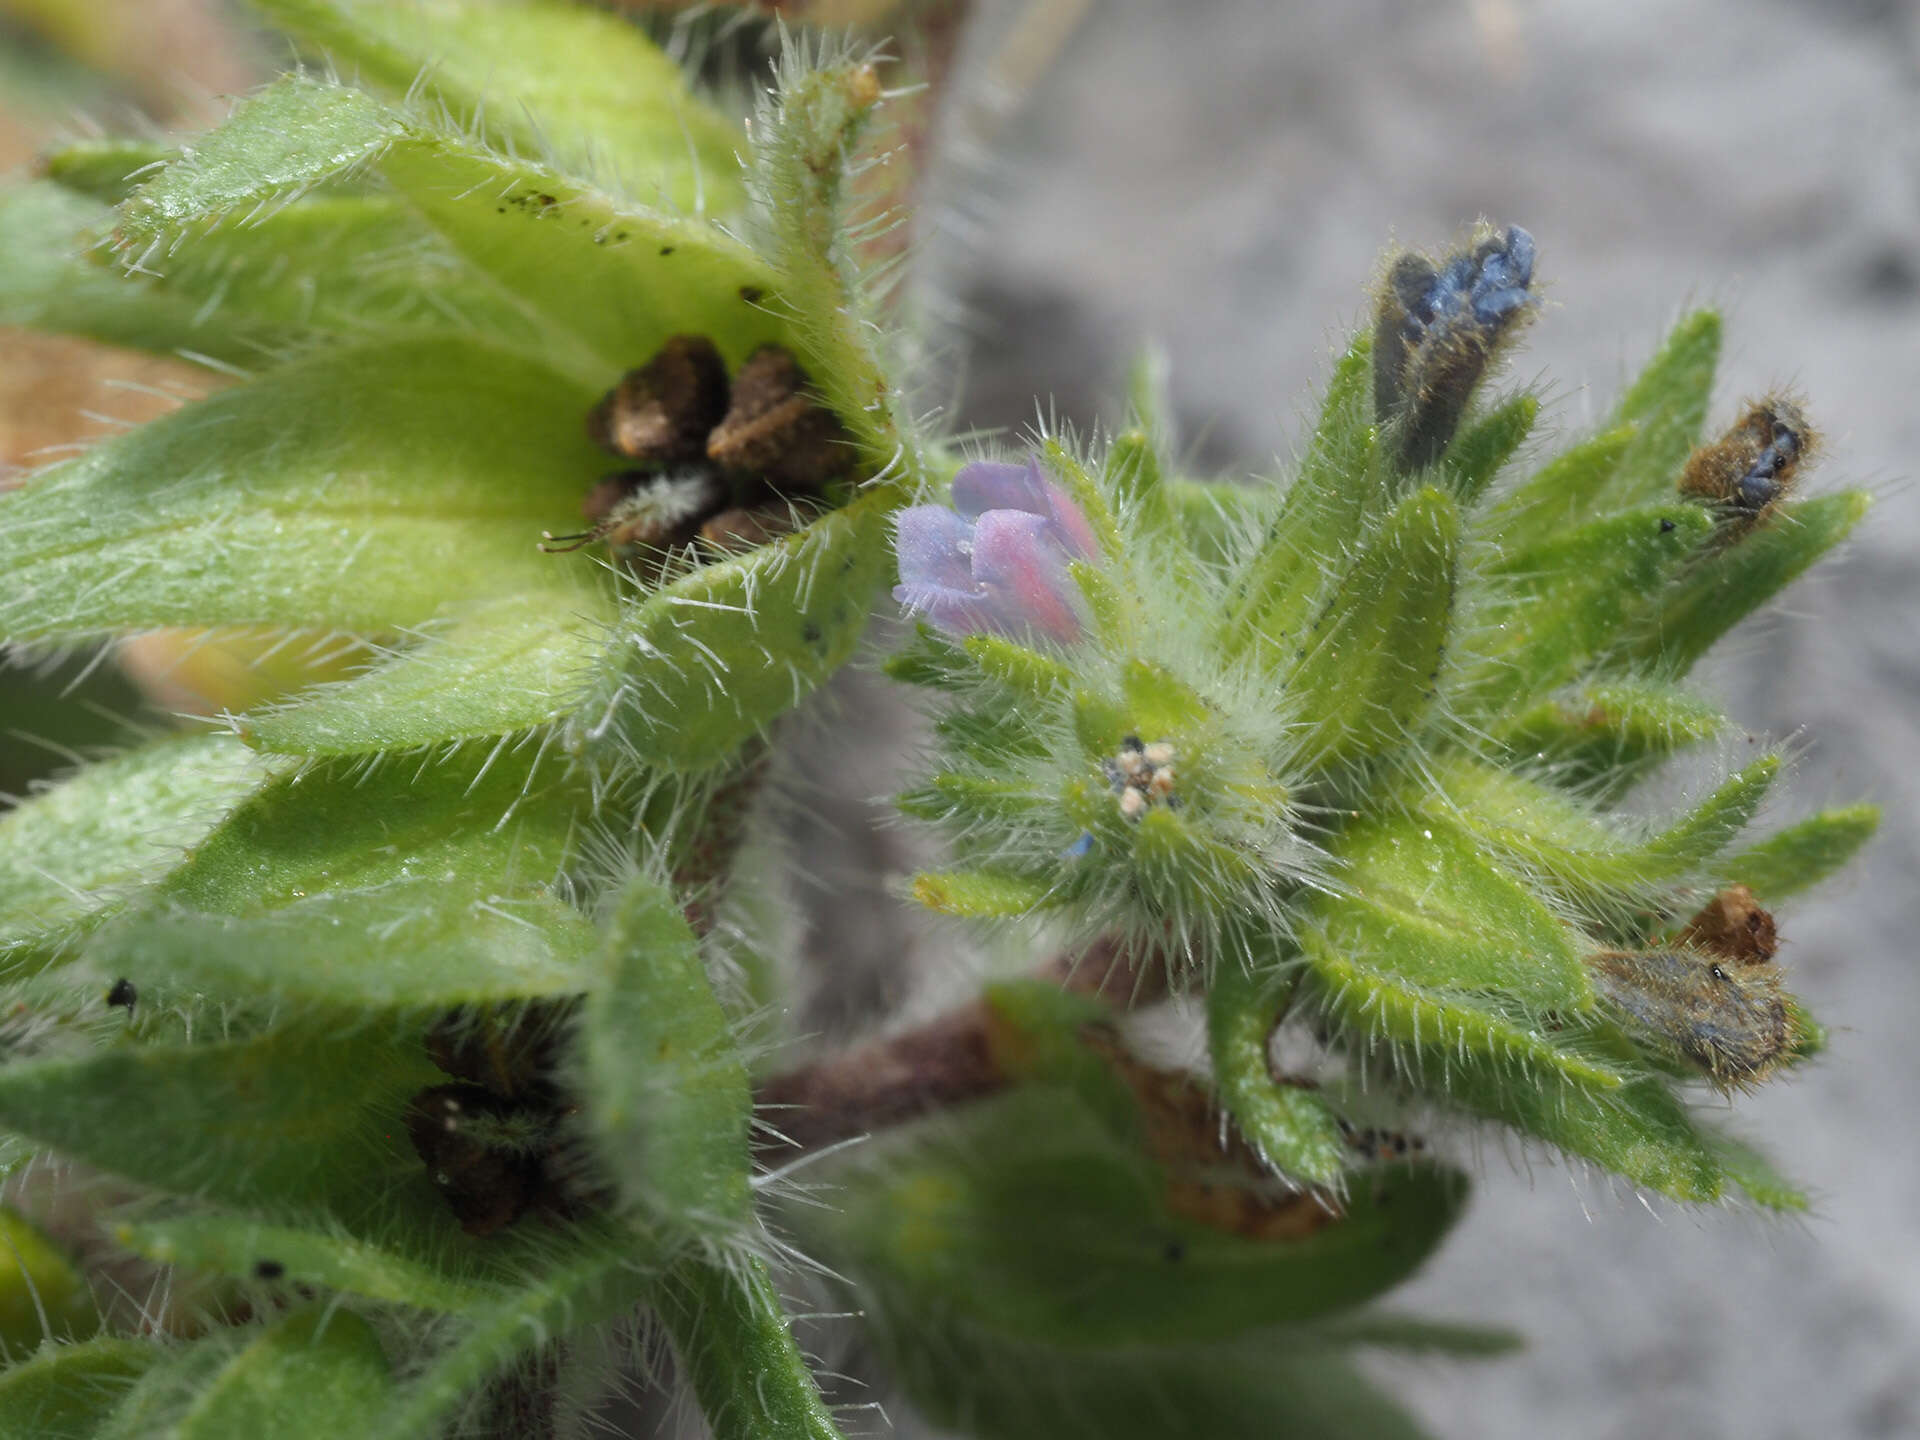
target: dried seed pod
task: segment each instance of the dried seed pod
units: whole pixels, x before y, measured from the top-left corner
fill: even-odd
[[[1722,1087],[1741,1087],[1757,1082],[1793,1050],[1794,1024],[1774,966],[1725,964],[1711,955],[1678,946],[1651,951],[1598,951],[1586,958],[1598,992],[1639,1041],[1692,1065]]]
[[[553,552],[571,551],[602,539],[617,550],[666,550],[690,545],[704,522],[727,505],[727,490],[719,478],[706,468],[691,468],[660,474],[634,470],[602,479],[581,504],[584,516],[594,523],[587,531],[561,536],[543,533],[541,548]]]
[[[1475,388],[1497,348],[1534,305],[1529,292],[1536,248],[1529,232],[1512,226],[1483,234],[1472,247],[1447,257],[1439,266],[1417,254],[1401,255],[1391,268],[1377,300],[1373,360],[1375,416],[1385,429],[1394,468],[1402,474],[1434,463],[1446,452]]]
[[[817,490],[848,467],[854,456],[838,419],[804,392],[808,379],[788,351],[776,346],[763,346],[746,361],[734,379],[730,409],[708,437],[705,454],[730,471],[754,474],[781,490]]]
[[[703,523],[699,531],[699,539],[704,547],[720,555],[735,554],[752,549],[794,531],[803,520],[786,503],[750,507],[732,507],[718,512]]]
[[[1679,482],[1681,493],[1723,506],[1735,519],[1749,524],[1789,493],[1800,465],[1808,460],[1817,445],[1817,437],[1794,398],[1774,394],[1750,405],[1740,419],[1715,442],[1696,449],[1686,463]]]
[[[468,1234],[478,1236],[493,1233],[520,1218],[532,1202],[542,1182],[539,1156],[523,1147],[503,1143],[523,1116],[519,1107],[474,1085],[452,1084],[421,1090],[409,1103],[404,1120],[410,1138],[431,1179]]]
[[[1741,965],[1757,965],[1771,961],[1778,947],[1777,931],[1771,914],[1761,906],[1749,888],[1743,885],[1733,885],[1719,892],[1689,922],[1676,939],[1679,943]]]
[[[676,335],[644,365],[628,372],[588,415],[588,434],[594,441],[617,455],[656,465],[686,464],[705,458],[708,435],[728,411],[729,393],[725,364],[713,343],[701,335]]]

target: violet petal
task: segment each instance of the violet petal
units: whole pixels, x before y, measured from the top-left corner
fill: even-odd
[[[1044,517],[1010,509],[986,512],[974,528],[973,578],[988,591],[990,609],[1010,635],[1031,629],[1065,644],[1078,640],[1081,630],[1076,588],[1067,570],[1067,559],[1056,540],[1053,523]]]

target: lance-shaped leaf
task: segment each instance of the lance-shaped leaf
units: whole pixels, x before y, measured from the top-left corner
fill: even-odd
[[[1409,496],[1380,524],[1303,634],[1286,646],[1298,659],[1285,685],[1304,725],[1300,759],[1311,766],[1336,766],[1359,760],[1402,740],[1430,703],[1451,620],[1460,536],[1458,508],[1451,498],[1430,485]]]
[[[88,1440],[147,1440],[151,1436],[171,1435],[213,1379],[245,1343],[239,1330],[216,1329],[189,1342],[171,1345],[153,1344],[154,1359],[131,1384],[106,1419],[88,1435]]]
[[[1219,966],[1208,992],[1209,1042],[1215,1083],[1221,1103],[1241,1133],[1266,1162],[1291,1179],[1323,1185],[1335,1184],[1350,1161],[1336,1112],[1316,1090],[1277,1079],[1270,1063],[1269,1044],[1274,1028],[1290,1002],[1297,976],[1284,969],[1256,971],[1230,963]]]
[[[223,313],[206,316],[197,300],[169,293],[148,280],[120,275],[84,257],[112,227],[115,213],[109,206],[46,181],[0,187],[0,230],[8,239],[0,258],[0,324],[74,335],[163,354],[183,350],[231,364],[256,365],[294,338],[289,332]]]
[[[1685,316],[1618,402],[1608,428],[1631,425],[1635,431],[1597,500],[1601,508],[1623,507],[1663,499],[1670,495],[1684,461],[1698,443],[1708,407],[1721,344],[1721,319],[1716,311],[1701,309]]]
[[[453,759],[410,764],[395,761],[364,775],[342,760],[281,778],[234,811],[158,888],[157,900],[184,908],[234,915],[257,914],[308,896],[408,882],[440,884],[452,896],[528,898],[544,894],[571,857],[582,792],[553,765],[541,765],[529,754],[504,755],[475,748]]]
[[[614,613],[610,597],[590,590],[582,593],[578,612],[566,614],[516,596],[479,607],[357,678],[313,692],[281,707],[247,716],[238,725],[249,745],[270,752],[316,756],[363,754],[511,734],[554,723],[567,715],[584,689],[587,674]]]
[[[205,133],[135,191],[118,218],[117,236],[131,263],[141,264],[179,242],[189,227],[208,227],[236,214],[257,214],[292,201],[316,186],[362,168],[406,128],[400,116],[361,91],[297,75],[285,77],[241,102],[226,122]]]
[[[1496,734],[1513,758],[1544,763],[1554,780],[1576,790],[1607,777],[1613,790],[1638,778],[1651,764],[1686,747],[1713,738],[1727,722],[1718,707],[1679,688],[1648,680],[1624,680],[1587,683],[1521,711]]]
[[[745,1069],[730,1024],[709,983],[696,939],[670,889],[638,875],[610,903],[601,965],[581,1011],[577,1062],[585,1125],[601,1170],[614,1181],[623,1205],[669,1234],[722,1234],[745,1226],[750,1208],[748,1136],[752,1103]]]
[[[161,876],[271,774],[267,765],[228,735],[204,735],[163,740],[85,768],[0,817],[0,955],[35,947],[51,950],[73,936],[91,920],[117,907],[130,891]]]
[[[126,137],[105,137],[69,143],[43,157],[39,165],[41,175],[64,189],[109,206],[117,206],[175,154],[174,148],[156,140]]]
[[[947,1126],[904,1135],[876,1155],[834,1168],[836,1207],[789,1217],[825,1259],[858,1281],[906,1298],[914,1311],[950,1312],[1001,1334],[1076,1349],[1217,1339],[1264,1327],[1301,1321],[1356,1304],[1405,1277],[1435,1247],[1465,1198],[1461,1177],[1424,1166],[1387,1170],[1333,1214],[1318,1200],[1276,1182],[1271,1195],[1244,1189],[1232,1211],[1238,1230],[1201,1222],[1169,1207],[1165,1178],[1142,1151],[1130,1149],[1072,1093],[1048,1086],[1029,1086],[970,1108]],[[1247,1184],[1238,1171],[1199,1177],[1219,1188]]]
[[[592,926],[572,907],[549,897],[490,894],[475,876],[462,888],[443,879],[400,880],[369,889],[332,889],[265,912],[237,917],[164,907],[129,916],[94,939],[84,954],[93,974],[129,980],[144,1001],[209,995],[228,1000],[258,997],[339,1010],[438,1009],[578,993],[598,944]]]
[[[1879,807],[1865,804],[1824,811],[1778,832],[1728,858],[1716,867],[1721,883],[1746,885],[1761,901],[1772,904],[1817,885],[1844,866],[1877,831],[1881,814]]]
[[[609,15],[552,0],[438,0],[398,7],[381,0],[252,0],[272,22],[349,71],[394,96],[423,94],[439,101],[459,124],[476,126],[498,150],[549,157],[572,173],[596,178],[640,199],[724,215],[740,206],[739,130],[690,94],[678,68],[634,26]]]
[[[488,1382],[509,1372],[515,1363],[552,1341],[626,1315],[645,1297],[650,1277],[658,1273],[660,1256],[649,1238],[641,1231],[604,1225],[586,1225],[552,1234],[527,1260],[515,1284],[440,1332],[440,1346],[371,1425],[361,1432],[369,1440],[415,1440],[434,1433],[447,1416],[471,1402]]]
[[[360,1207],[403,1177],[427,1184],[398,1121],[411,1095],[441,1079],[418,1042],[366,1029],[345,1033],[308,1027],[272,1031],[239,1040],[189,1045],[124,1045],[75,1059],[17,1060],[0,1068],[0,1125],[113,1174],[167,1190],[243,1205],[276,1206],[307,1212],[334,1206]]]
[[[1540,407],[1536,395],[1522,393],[1496,407],[1464,429],[1449,443],[1444,456],[1444,473],[1450,488],[1463,507],[1470,507],[1478,500],[1530,433]]]
[[[101,1320],[84,1275],[51,1239],[11,1206],[0,1206],[0,1363],[32,1353],[43,1342],[87,1337],[97,1330]]]
[[[1472,635],[1462,643],[1471,655],[1456,683],[1460,702],[1480,714],[1493,714],[1531,699],[1570,680],[1654,604],[1661,586],[1712,534],[1715,520],[1701,507],[1679,503],[1643,507],[1608,516],[1521,551],[1508,553],[1488,567],[1493,597],[1476,617]]]
[[[1679,822],[1644,839],[1624,834],[1570,798],[1534,781],[1469,761],[1450,761],[1440,770],[1440,790],[1423,804],[1423,811],[1439,819],[1454,818],[1478,838],[1537,875],[1572,902],[1607,912],[1656,888],[1681,881],[1720,852],[1753,817],[1780,770],[1779,756],[1767,755],[1738,770]]]
[[[1562,450],[1492,507],[1483,530],[1511,554],[1542,544],[1581,524],[1599,509],[1598,499],[1639,431],[1631,423],[1607,429]]]
[[[1110,1440],[1161,1440],[1172,1432],[1233,1440],[1420,1440],[1428,1433],[1366,1378],[1333,1343],[1322,1342],[1313,1332],[1277,1334],[1227,1345],[1174,1345],[1089,1352],[1010,1339],[950,1315],[924,1314],[907,1302],[880,1317],[878,1339],[884,1356],[916,1405],[937,1423],[988,1440],[1053,1440],[1066,1435],[1099,1435]]]
[[[370,1324],[352,1311],[310,1305],[272,1323],[217,1372],[169,1434],[177,1440],[222,1440],[241,1435],[267,1440],[296,1440],[367,1432],[391,1401],[393,1386],[384,1349]]]
[[[465,260],[525,306],[550,334],[554,360],[595,387],[608,388],[624,371],[647,361],[670,336],[686,332],[706,336],[735,367],[760,344],[794,344],[791,328],[768,301],[779,283],[776,273],[751,250],[705,222],[643,207],[532,160],[497,155],[418,129],[384,154],[380,171]]]
[[[1325,558],[1340,554],[1357,539],[1368,511],[1378,499],[1379,483],[1373,479],[1376,440],[1372,406],[1371,336],[1358,335],[1336,364],[1316,428],[1303,461],[1257,551],[1245,566],[1222,637],[1229,659],[1257,645],[1298,648],[1300,633],[1326,584]]]
[[[115,1224],[114,1241],[132,1252],[190,1273],[210,1274],[260,1282],[264,1272],[288,1287],[323,1287],[385,1302],[448,1313],[464,1312],[495,1301],[504,1289],[499,1266],[484,1268],[450,1236],[444,1244],[421,1243],[424,1238],[390,1215],[383,1233],[369,1240],[341,1231],[265,1222],[243,1216],[196,1214]]]
[[[1677,580],[1628,646],[1629,656],[1682,675],[1734,624],[1771,599],[1850,533],[1871,506],[1871,497],[1864,492],[1848,491],[1781,506],[1754,528],[1703,559]]]
[[[654,1304],[715,1440],[840,1440],[840,1433],[793,1338],[778,1294],[758,1257],[744,1257],[728,1265],[690,1254],[659,1277],[651,1291]]]
[[[586,699],[571,724],[571,740],[596,757],[681,770],[704,769],[731,759],[743,744],[801,701],[850,657],[865,624],[875,592],[892,572],[887,520],[899,497],[890,489],[869,494],[797,532],[702,569],[626,603]]]
[[[1429,989],[1483,992],[1515,1002],[1529,1014],[1568,1014],[1590,1009],[1594,992],[1580,960],[1580,939],[1517,877],[1486,856],[1481,841],[1458,827],[1436,818],[1391,817],[1358,822],[1340,836],[1336,846],[1338,888],[1314,901],[1323,943],[1371,968]]]
[[[592,397],[537,364],[471,345],[424,341],[321,353],[106,442],[0,500],[0,564],[9,575],[8,595],[0,601],[0,634],[16,640],[173,624],[266,623],[379,631],[420,624],[449,606],[515,591],[566,612],[580,608],[581,578],[534,547],[540,532],[571,513],[604,464],[579,426]]]
[[[973,869],[919,874],[913,879],[912,894],[919,903],[938,913],[962,917],[988,918],[1024,916],[1042,907],[1048,900],[1052,889],[1047,881],[1006,872]]]
[[[0,1425],[8,1436],[34,1440],[58,1436],[91,1437],[99,1433],[98,1427],[123,1400],[137,1378],[166,1353],[160,1343],[101,1337],[81,1344],[45,1345],[27,1361],[0,1372]]]

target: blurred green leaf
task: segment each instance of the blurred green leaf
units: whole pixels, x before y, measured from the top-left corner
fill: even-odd
[[[377,1420],[391,1401],[393,1386],[381,1342],[368,1322],[349,1310],[312,1305],[272,1322],[226,1365],[169,1434],[176,1440],[222,1440],[242,1436],[274,1440],[361,1434]]]
[[[638,28],[611,15],[554,0],[431,0],[398,6],[379,0],[251,0],[271,22],[391,96],[422,94],[444,105],[457,125],[473,125],[496,149],[552,158],[556,165],[642,200],[725,215],[739,208],[743,198],[736,152],[744,142],[740,131],[691,94],[674,63],[653,46]]]
[[[1001,872],[977,870],[920,873],[913,878],[913,896],[920,904],[938,913],[963,917],[1020,917],[1040,908],[1049,898],[1050,888],[1046,882]]]
[[[306,694],[287,705],[249,715],[238,723],[248,744],[269,752],[315,756],[363,754],[511,734],[561,720],[578,699],[614,612],[610,596],[583,589],[577,610],[569,613],[514,597],[479,607],[355,679]]]
[[[82,140],[61,146],[44,157],[39,168],[46,179],[74,193],[108,206],[117,206],[175,154],[174,148],[159,141],[121,137]]]
[[[1510,554],[1548,542],[1573,529],[1598,510],[1598,500],[1638,433],[1634,424],[1618,425],[1570,445],[1542,465],[1527,481],[1515,487],[1493,507],[1484,528]]]
[[[598,975],[583,1004],[578,1035],[579,1083],[585,1123],[600,1169],[613,1179],[624,1203],[669,1235],[714,1237],[745,1227],[751,1206],[748,1178],[752,1102],[747,1075],[728,1020],[708,981],[697,941],[669,888],[637,875],[612,899]]]
[[[1472,507],[1531,432],[1539,411],[1538,397],[1525,392],[1510,399],[1476,419],[1454,438],[1445,451],[1444,464],[1449,488],[1463,507]]]
[[[1723,884],[1746,884],[1763,903],[1772,904],[1815,886],[1843,867],[1875,834],[1882,814],[1878,806],[1863,804],[1824,811],[1784,829],[1724,860],[1716,869]]]
[[[690,1254],[660,1277],[652,1291],[654,1303],[715,1440],[840,1440],[840,1433],[793,1338],[779,1296],[759,1258],[742,1256],[723,1264]]]
[[[605,463],[581,432],[580,419],[594,398],[531,362],[465,344],[422,341],[324,352],[103,443],[0,499],[0,560],[12,582],[0,606],[0,633],[16,640],[171,624],[278,623],[378,631],[423,623],[448,606],[517,592],[564,613],[582,607],[587,583],[575,569],[534,548],[541,531],[574,511]]]
[[[0,817],[0,953],[57,946],[75,936],[88,922],[118,907],[133,890],[160,877],[270,775],[269,766],[228,735],[168,738],[86,767]]]
[[[0,1372],[0,1436],[8,1440],[53,1440],[57,1437],[92,1437],[105,1418],[120,1404],[137,1378],[166,1353],[158,1342],[103,1338],[76,1344],[53,1344],[42,1347],[31,1359]]]
[[[83,1272],[51,1239],[11,1206],[0,1205],[0,1363],[33,1352],[43,1341],[83,1339],[97,1331],[101,1320]]]
[[[862,633],[876,592],[893,571],[888,519],[901,498],[891,490],[878,490],[814,521],[803,530],[718,562],[624,603],[615,638],[571,727],[573,744],[617,762],[693,771],[725,763],[781,714],[793,708],[849,658]]]

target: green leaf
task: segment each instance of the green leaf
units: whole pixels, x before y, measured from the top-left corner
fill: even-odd
[[[1240,1132],[1268,1164],[1290,1179],[1323,1185],[1336,1183],[1349,1159],[1336,1113],[1315,1090],[1278,1082],[1269,1063],[1269,1042],[1274,1028],[1292,998],[1294,975],[1252,971],[1227,962],[1218,968],[1208,992],[1210,1055],[1220,1101]]]
[[[1426,1433],[1336,1350],[1308,1334],[1285,1333],[1225,1346],[1173,1346],[1086,1351],[1010,1339],[946,1314],[924,1314],[905,1302],[885,1315],[878,1327],[881,1350],[917,1407],[937,1423],[988,1440],[1057,1440],[1064,1436],[1100,1436],[1110,1440],[1161,1440],[1175,1433],[1218,1440],[1421,1440]]]
[[[599,974],[583,1005],[578,1036],[580,1094],[585,1108],[585,1126],[601,1169],[613,1179],[625,1204],[672,1235],[712,1235],[745,1227],[751,1206],[748,1176],[752,1102],[747,1075],[726,1015],[710,986],[695,937],[668,887],[638,875],[612,900]]]
[[[554,898],[500,895],[438,879],[394,882],[368,889],[332,889],[264,913],[239,917],[162,908],[126,918],[95,939],[85,953],[91,972],[132,980],[143,1000],[212,996],[231,1001],[257,997],[337,1010],[438,1009],[578,993],[584,986],[597,944],[592,926],[575,910]]]
[[[779,1298],[760,1259],[744,1258],[722,1265],[692,1254],[661,1276],[651,1291],[655,1305],[715,1440],[841,1440],[839,1431],[792,1336]]]
[[[644,208],[533,161],[493,155],[423,131],[387,151],[380,171],[463,258],[539,318],[556,348],[551,359],[594,388],[611,387],[625,370],[645,363],[673,334],[694,333],[711,339],[734,367],[761,344],[795,345],[792,329],[767,298],[777,294],[778,276],[754,252],[708,223]]]
[[[284,706],[247,716],[238,723],[247,744],[269,752],[315,756],[363,754],[511,734],[558,722],[572,709],[614,614],[610,600],[587,590],[574,613],[561,612],[514,597],[480,606],[355,679],[309,693]]]
[[[970,1107],[947,1126],[908,1132],[858,1159],[831,1167],[836,1203],[831,1210],[792,1211],[789,1219],[829,1263],[865,1283],[908,1298],[913,1310],[951,1313],[1010,1337],[1075,1349],[1219,1339],[1262,1327],[1299,1322],[1359,1303],[1402,1279],[1436,1247],[1465,1199],[1461,1176],[1427,1167],[1392,1168],[1352,1194],[1336,1219],[1315,1199],[1276,1183],[1262,1232],[1238,1234],[1175,1213],[1163,1200],[1159,1170],[1067,1091],[1031,1085]]]
[[[1702,507],[1676,502],[1619,512],[1498,560],[1488,567],[1494,599],[1475,616],[1473,631],[1462,645],[1471,655],[1458,682],[1461,703],[1470,704],[1476,713],[1492,714],[1529,700],[1570,680],[1654,604],[1661,586],[1714,532],[1714,519]]]
[[[222,1327],[189,1342],[170,1345],[153,1344],[154,1359],[128,1389],[104,1423],[89,1433],[89,1440],[149,1440],[155,1436],[170,1436],[212,1380],[244,1345],[244,1332]]]
[[[227,1440],[238,1435],[273,1440],[365,1433],[391,1401],[393,1387],[382,1345],[369,1323],[350,1311],[313,1305],[273,1322],[223,1368],[170,1434],[176,1440]]]
[[[1536,395],[1522,393],[1491,410],[1460,432],[1447,447],[1443,461],[1449,488],[1463,507],[1472,507],[1531,432],[1540,408]]]
[[[1591,1008],[1594,993],[1580,958],[1579,938],[1523,881],[1486,856],[1482,842],[1459,827],[1434,817],[1388,817],[1357,822],[1340,836],[1336,846],[1338,888],[1314,901],[1324,944],[1372,969],[1429,989],[1485,992],[1518,1003],[1528,1014],[1575,1013]]]
[[[1469,762],[1451,762],[1439,771],[1440,791],[1423,805],[1436,819],[1455,818],[1472,833],[1576,903],[1607,910],[1646,894],[1651,889],[1680,882],[1716,855],[1750,822],[1779,772],[1780,757],[1767,754],[1738,771],[1675,825],[1642,840],[1623,834],[1568,797],[1522,777]]]
[[[87,923],[118,907],[128,893],[160,877],[270,775],[268,766],[228,735],[203,735],[162,740],[116,758],[85,767],[66,780],[32,797],[0,819],[0,953],[16,953],[29,947],[54,948],[75,936]]]
[[[1493,507],[1484,530],[1510,554],[1551,540],[1577,526],[1599,510],[1599,499],[1636,437],[1638,427],[1630,424],[1616,426],[1568,446]]]
[[[1610,509],[1668,498],[1689,453],[1697,446],[1708,407],[1721,343],[1721,319],[1716,311],[1704,309],[1687,314],[1617,404],[1609,429],[1630,423],[1636,430],[1610,477],[1600,503]]]
[[[105,442],[79,459],[44,472],[0,502],[0,562],[11,582],[0,607],[0,632],[14,641],[170,624],[269,623],[379,631],[420,624],[448,607],[516,592],[563,613],[582,607],[588,583],[576,570],[534,548],[541,531],[571,513],[605,463],[580,431],[591,396],[531,362],[443,340],[324,352]]]
[[[1651,764],[1686,747],[1715,737],[1727,722],[1717,707],[1676,687],[1646,680],[1627,679],[1589,683],[1522,711],[1496,733],[1507,753],[1515,759],[1546,763],[1555,782],[1576,790],[1606,777],[1631,782]]]
[[[238,1040],[192,1045],[122,1045],[77,1059],[17,1060],[0,1068],[0,1125],[113,1174],[168,1190],[237,1205],[275,1205],[309,1212],[335,1205],[358,1207],[399,1180],[427,1185],[399,1123],[410,1095],[442,1079],[421,1048],[384,1033],[290,1028]]]
[[[1334,766],[1353,762],[1401,741],[1429,704],[1450,628],[1460,536],[1459,510],[1451,498],[1430,485],[1409,496],[1381,523],[1304,634],[1283,640],[1285,650],[1299,657],[1286,684],[1304,725],[1300,758],[1305,765]]]
[[[1881,812],[1878,806],[1864,804],[1824,811],[1774,834],[1725,860],[1717,869],[1722,884],[1745,884],[1761,901],[1772,904],[1817,885],[1843,867],[1869,841],[1879,826]]]
[[[114,137],[72,142],[44,157],[39,170],[48,180],[78,195],[113,207],[122,203],[154,170],[175,156],[174,148],[154,140]]]
[[[235,915],[257,914],[308,897],[408,882],[443,886],[456,903],[497,895],[519,901],[544,895],[572,857],[583,792],[554,765],[540,765],[526,753],[504,756],[477,749],[420,766],[393,760],[367,774],[347,761],[329,762],[276,780],[235,811],[158,888],[156,900],[187,909]]]
[[[1615,1091],[1627,1083],[1626,1072],[1586,1044],[1582,1032],[1570,1032],[1562,1042],[1535,1019],[1509,1013],[1496,996],[1416,983],[1375,965],[1370,958],[1343,954],[1315,932],[1307,933],[1303,947],[1310,964],[1314,999],[1348,1036],[1351,1050],[1368,1055],[1385,1045],[1399,1061],[1402,1070],[1416,1074],[1424,1091],[1447,1093],[1455,1087],[1462,1067],[1484,1067],[1504,1076],[1515,1090],[1544,1085],[1555,1075],[1598,1091]]]
[[[135,264],[144,264],[181,239],[189,226],[212,226],[237,211],[261,213],[297,198],[314,186],[362,168],[404,130],[403,122],[387,107],[358,90],[291,74],[240,102],[226,122],[205,133],[133,193],[120,215],[116,241]]]
[[[1050,897],[1051,888],[1046,882],[1003,872],[979,870],[925,872],[915,876],[911,893],[920,904],[938,913],[962,917],[1022,917],[1042,907]]]
[[[410,1246],[397,1246],[391,1234],[382,1242],[364,1240],[349,1234],[222,1215],[195,1214],[165,1219],[118,1223],[112,1228],[115,1242],[157,1263],[179,1266],[184,1271],[260,1280],[262,1263],[279,1267],[274,1278],[290,1287],[323,1287],[390,1303],[450,1313],[467,1311],[495,1300],[501,1290],[497,1277],[472,1273],[474,1266],[460,1267],[447,1255],[416,1256]]]
[[[625,602],[612,646],[571,726],[570,741],[595,757],[678,770],[699,770],[726,762],[781,714],[797,705],[850,657],[864,627],[876,591],[893,570],[888,518],[901,497],[890,489],[872,492],[795,533],[699,569],[663,588]]]
[[[1307,453],[1257,551],[1247,562],[1238,586],[1238,596],[1222,634],[1228,658],[1236,657],[1263,640],[1276,647],[1293,647],[1326,583],[1325,558],[1341,554],[1357,541],[1378,487],[1371,480],[1375,458],[1370,334],[1361,332],[1337,362]]]
[[[100,1317],[83,1272],[53,1241],[11,1206],[0,1205],[0,1361],[30,1353],[44,1341],[85,1338],[99,1329]]]
[[[1745,1143],[1714,1129],[1699,1125],[1700,1134],[1728,1178],[1742,1190],[1751,1202],[1765,1209],[1786,1213],[1805,1213],[1812,1207],[1805,1192],[1779,1174],[1765,1156]]]
[[[197,301],[168,293],[147,280],[120,275],[82,257],[111,230],[115,215],[110,207],[47,181],[0,187],[0,232],[7,240],[0,252],[0,324],[73,335],[162,354],[183,350],[231,364],[254,364],[287,344],[292,337],[279,329],[252,324],[228,314],[203,315]]]
[[[482,1387],[549,1342],[623,1316],[645,1298],[650,1276],[657,1272],[657,1254],[646,1235],[608,1226],[584,1226],[548,1235],[514,1288],[467,1314],[444,1333],[444,1343],[373,1425],[361,1433],[369,1440],[416,1440],[436,1433],[445,1417],[472,1401]]]
[[[159,1343],[104,1337],[79,1344],[45,1345],[27,1362],[0,1371],[0,1436],[7,1440],[52,1440],[56,1437],[91,1437],[143,1372],[167,1352]]]
[[[621,189],[638,199],[724,215],[739,208],[743,197],[735,153],[742,141],[738,130],[690,94],[676,66],[635,27],[609,15],[552,0],[433,0],[399,7],[382,0],[252,0],[273,23],[394,97],[421,93],[447,107],[456,123],[476,125],[494,148],[551,158],[564,169]]]
[[[1737,622],[1775,596],[1850,532],[1871,507],[1871,497],[1862,491],[1846,491],[1779,507],[1747,533],[1740,535],[1687,571],[1669,590],[1627,651],[1631,657],[1656,664],[1673,674],[1683,674]]]

